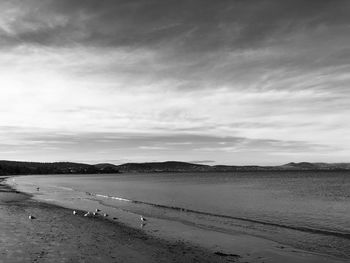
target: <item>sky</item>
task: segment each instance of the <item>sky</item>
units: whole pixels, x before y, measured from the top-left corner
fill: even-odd
[[[207,164],[248,164],[271,165],[302,161],[319,162],[350,162],[350,0],[97,0],[0,0],[0,159],[49,162],[54,161],[70,161],[92,163],[106,162],[115,163],[176,160]]]

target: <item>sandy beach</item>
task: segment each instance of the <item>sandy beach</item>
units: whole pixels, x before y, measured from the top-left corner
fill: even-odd
[[[140,230],[136,230],[116,222],[97,217],[91,218],[83,217],[83,211],[78,211],[77,215],[72,215],[72,210],[31,200],[30,196],[16,191],[4,185],[0,185],[0,262],[234,262],[238,260],[237,256],[218,255],[186,243],[173,243],[148,236]],[[33,215],[36,219],[29,220],[28,215]]]
[[[229,234],[221,231],[210,231],[204,228],[194,228],[186,223],[158,219],[146,214],[147,220],[146,224],[140,227],[140,217],[137,218],[137,226],[129,220],[135,220],[136,213],[129,215],[124,218],[122,213],[115,214],[100,203],[96,206],[94,199],[90,197],[76,196],[73,203],[62,202],[62,195],[67,195],[67,200],[71,200],[69,196],[76,193],[68,188],[60,188],[59,195],[52,187],[45,190],[45,186],[40,184],[40,191],[37,190],[39,179],[35,178],[36,185],[28,185],[20,180],[31,181],[34,177],[0,178],[0,263],[13,262],[213,262],[286,263],[333,263],[348,262],[344,259],[331,257],[330,255],[314,253],[259,237],[252,234],[233,233]],[[85,211],[93,211],[98,207],[103,210],[99,215],[84,217]],[[109,218],[101,215],[105,212],[109,213]],[[93,204],[86,205],[86,201]],[[77,213],[73,215],[73,208]],[[30,219],[30,214],[35,219]]]

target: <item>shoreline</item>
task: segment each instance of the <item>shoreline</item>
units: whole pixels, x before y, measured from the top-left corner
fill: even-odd
[[[98,217],[90,218],[82,216],[83,211],[77,211],[79,215],[73,215],[71,209],[32,200],[30,195],[16,191],[3,183],[4,178],[0,178],[0,226],[1,230],[0,237],[0,248],[1,262],[234,262],[240,257],[236,255],[230,255],[222,254],[219,250],[216,254],[184,242],[178,242],[174,243],[150,236],[141,230],[134,229],[117,222]],[[28,215],[33,215],[36,219],[29,220]]]
[[[11,194],[25,195],[20,201],[11,202],[19,207],[23,206],[30,210],[35,210],[41,215],[35,220],[28,220],[28,214],[22,215],[21,226],[25,228],[38,221],[51,231],[54,224],[57,236],[66,236],[65,240],[58,240],[52,239],[51,242],[57,243],[58,247],[66,240],[72,238],[71,248],[81,243],[85,244],[75,248],[63,262],[77,261],[88,262],[101,262],[98,255],[104,255],[103,262],[216,262],[277,263],[281,262],[290,263],[300,262],[307,263],[338,263],[347,261],[322,254],[318,254],[289,247],[281,243],[271,241],[248,234],[225,235],[225,233],[205,231],[206,234],[200,236],[219,241],[222,237],[230,247],[224,247],[217,243],[214,250],[207,246],[203,246],[203,242],[193,242],[196,234],[188,227],[185,233],[183,227],[166,229],[160,227],[156,218],[148,218],[152,221],[148,223],[146,229],[134,227],[120,217],[116,220],[109,220],[103,217],[83,217],[84,212],[91,210],[83,206],[64,205],[64,203],[55,202],[56,198],[44,200],[40,200],[41,190],[38,197],[34,186],[24,189],[16,184],[2,184],[1,180],[6,180],[0,177],[0,185],[11,190]],[[88,259],[79,259],[79,255],[87,254],[84,250],[86,246],[91,248],[87,252],[95,251],[93,256]],[[178,238],[169,239],[170,231],[179,231]],[[106,248],[101,239],[114,244],[114,246]],[[71,211],[78,207],[83,210],[74,216]],[[36,239],[38,238],[35,232],[28,235]],[[7,222],[16,222],[18,215],[13,218]],[[129,247],[120,244],[127,242],[132,248],[131,252]],[[63,257],[52,250],[51,255],[56,253],[57,257]],[[0,190],[0,214],[2,207]],[[53,257],[49,262],[56,262]],[[168,221],[166,225],[171,224],[175,223]],[[4,261],[8,262],[22,262],[20,261]],[[19,192],[15,188],[27,193]],[[7,175],[6,179],[13,178]],[[141,253],[143,257],[137,257]],[[10,230],[8,236],[12,235]],[[114,250],[118,251],[116,256]],[[88,233],[83,229],[88,229]],[[132,256],[133,252],[137,256]]]

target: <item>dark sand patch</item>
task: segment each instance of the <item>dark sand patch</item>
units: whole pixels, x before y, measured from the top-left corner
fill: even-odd
[[[2,184],[1,183],[5,178],[0,178],[0,200],[0,204],[5,203],[17,202],[25,200],[30,198],[31,196],[27,194],[19,192],[13,189],[6,185]]]
[[[83,211],[78,211],[78,215],[73,215],[72,210],[30,200],[28,195],[17,192],[7,186],[1,185],[0,190],[0,262],[227,262],[226,258],[183,242],[173,243],[149,236],[139,230],[133,229],[119,223],[108,220],[101,217],[83,217]],[[28,215],[32,215],[37,219],[29,220]]]

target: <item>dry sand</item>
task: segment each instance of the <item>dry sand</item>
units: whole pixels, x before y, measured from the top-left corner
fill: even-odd
[[[130,228],[117,222],[113,222],[102,217],[83,217],[83,211],[78,211],[77,215],[72,215],[72,210],[34,201],[27,195],[17,192],[5,185],[0,185],[0,262],[237,262],[240,258],[234,255],[218,255],[187,243],[173,243],[149,236],[141,231]],[[29,220],[28,215],[33,215],[36,219]]]

